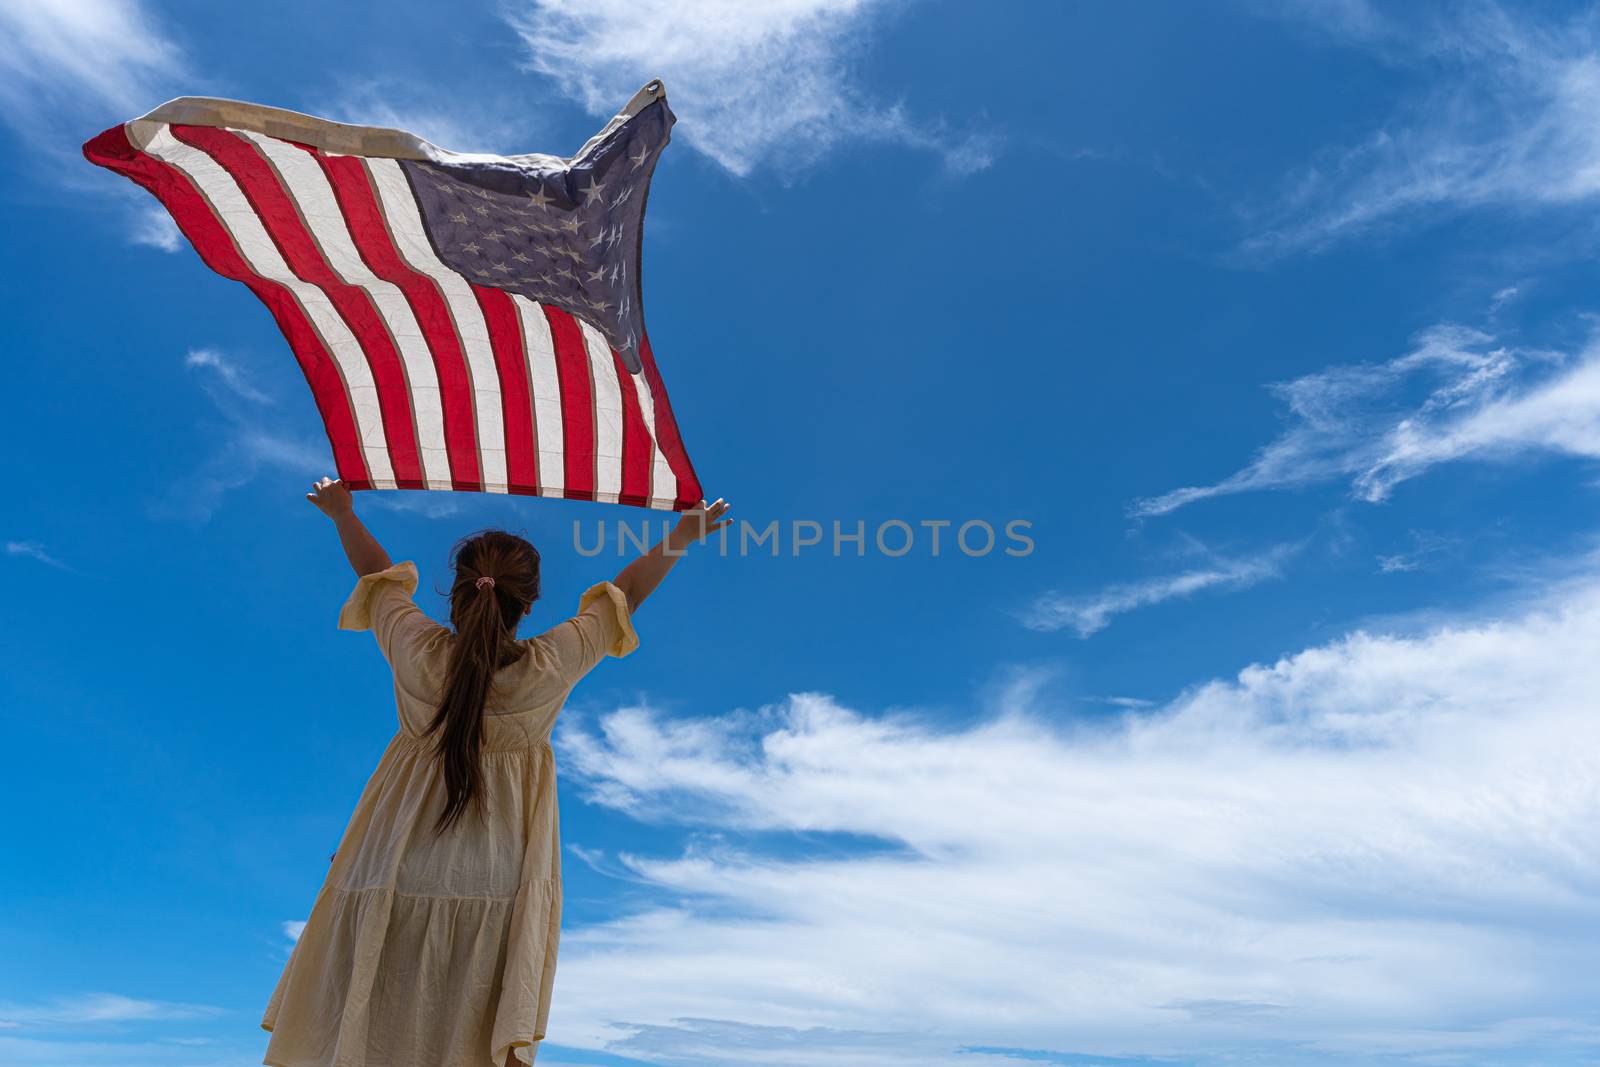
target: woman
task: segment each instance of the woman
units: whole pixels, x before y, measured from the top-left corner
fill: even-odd
[[[625,656],[638,645],[630,618],[688,547],[728,524],[723,500],[685,513],[671,534],[616,575],[583,593],[577,615],[537,636],[519,641],[515,629],[540,595],[539,553],[526,540],[494,529],[465,538],[452,551],[451,628],[434,623],[412,601],[419,577],[414,562],[394,563],[353,512],[351,494],[341,482],[323,478],[306,498],[332,519],[359,581],[340,614],[341,629],[371,629],[392,670],[400,725],[360,798],[315,903],[264,1014],[262,1027],[272,1032],[263,1062],[276,1067],[505,1067],[532,1063],[548,1017],[561,913],[560,851],[551,729],[570,690],[604,655]]]

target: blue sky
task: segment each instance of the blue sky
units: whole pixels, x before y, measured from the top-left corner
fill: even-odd
[[[571,152],[645,80],[662,76],[680,120],[652,187],[644,278],[651,337],[701,480],[752,524],[908,522],[922,532],[911,552],[690,558],[639,614],[640,650],[585,680],[558,730],[567,914],[546,1061],[552,1064],[1580,1064],[1600,1060],[1600,865],[1597,861],[1600,377],[1594,258],[1600,239],[1600,13],[1577,4],[985,4],[824,0],[349,7],[60,0],[0,6],[6,236],[7,456],[4,825],[0,854],[0,1061],[10,1066],[231,1067],[260,1062],[258,1019],[356,796],[395,726],[385,665],[368,638],[333,627],[353,580],[330,528],[301,495],[332,464],[307,389],[264,308],[201,265],[139,189],[81,161],[80,142],[175,95],[219,95],[406,128],[454,150]],[[443,618],[446,551],[459,535],[491,524],[525,531],[545,552],[547,626],[622,562],[575,551],[572,524],[641,519],[633,508],[464,494],[362,493],[357,506],[393,557],[419,563],[424,610]],[[924,521],[1030,522],[1030,555],[932,553]]]

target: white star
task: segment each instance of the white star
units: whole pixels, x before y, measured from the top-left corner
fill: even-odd
[[[648,148],[641,143],[639,150],[639,154],[635,156],[629,157],[633,163],[632,170],[637,170],[641,168],[648,157]]]
[[[540,185],[535,193],[530,196],[530,199],[535,206],[542,210],[547,210],[547,205],[551,202],[551,198],[546,195]]]
[[[597,182],[591,177],[590,185],[583,190],[586,196],[586,206],[593,203],[600,198],[604,187],[602,184]]]

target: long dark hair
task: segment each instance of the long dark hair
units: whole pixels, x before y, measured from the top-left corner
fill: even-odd
[[[517,623],[540,594],[540,559],[537,550],[527,540],[503,530],[489,529],[465,537],[452,548],[450,560],[456,574],[450,592],[450,616],[455,632],[439,707],[425,733],[438,733],[435,752],[443,767],[448,799],[435,829],[442,833],[471,805],[481,804],[481,747],[484,711],[495,671],[513,662],[522,651],[516,641]],[[493,585],[478,586],[478,578],[493,578]]]

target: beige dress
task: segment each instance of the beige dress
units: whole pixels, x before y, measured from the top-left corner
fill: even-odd
[[[434,713],[454,633],[426,616],[412,600],[419,579],[414,563],[406,561],[360,578],[338,619],[343,629],[371,629],[392,669],[400,725],[362,793],[305,925],[265,1011],[261,1026],[272,1033],[263,1062],[274,1067],[503,1067],[509,1050],[530,1065],[545,1034],[555,970],[562,901],[556,775],[549,735],[571,687],[605,655],[624,656],[637,646],[625,595],[608,581],[591,587],[580,599],[579,615],[525,641],[526,655],[497,672],[485,716],[482,751],[484,819],[470,809],[440,836],[433,829],[446,797],[443,775],[422,732]]]

